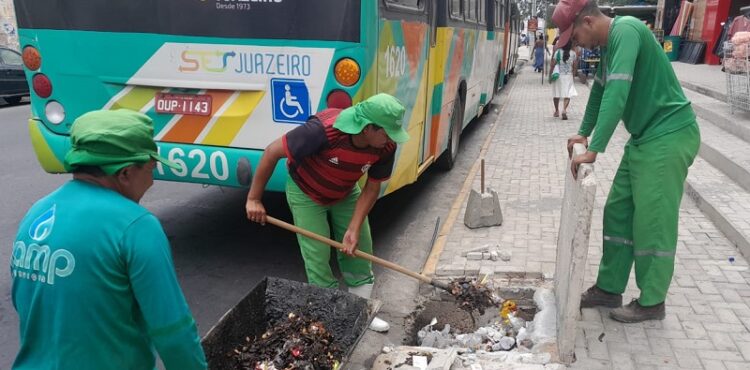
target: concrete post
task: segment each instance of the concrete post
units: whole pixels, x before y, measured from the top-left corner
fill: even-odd
[[[592,164],[584,164],[579,167],[577,180],[573,178],[569,165],[566,167],[565,186],[558,239],[555,278],[555,295],[557,302],[557,336],[558,350],[561,362],[569,365],[574,359],[575,341],[578,321],[580,313],[580,301],[585,275],[591,225],[592,212],[595,205],[596,183]],[[580,144],[576,144],[573,153],[574,157],[586,152],[586,148]]]

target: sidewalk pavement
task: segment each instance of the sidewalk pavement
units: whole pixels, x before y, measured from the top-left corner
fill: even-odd
[[[462,224],[469,185],[460,192],[454,217],[448,219],[449,233],[441,237],[436,250],[440,251],[435,272],[438,276],[493,274],[496,279],[539,278],[554,279],[556,244],[567,163],[566,139],[577,131],[589,93],[586,85],[576,84],[579,96],[574,98],[568,111],[568,122],[552,117],[551,85],[540,83],[539,75],[526,66],[509,86],[510,95],[486,144],[486,184],[499,193],[504,217],[503,226],[471,230]],[[675,273],[667,300],[666,320],[623,325],[608,318],[608,309],[584,309],[576,342],[576,369],[655,369],[682,368],[718,370],[750,368],[750,273],[747,261],[727,239],[700,211],[689,197],[685,196],[682,203]],[[628,135],[621,125],[609,145],[607,152],[599,155],[595,168],[598,183],[597,204],[594,211],[585,288],[594,283],[601,254],[602,232],[602,210]],[[489,243],[498,244],[501,250],[512,252],[510,262],[466,260],[465,252]],[[624,302],[639,296],[632,273]],[[472,189],[480,189],[479,172],[473,170]]]
[[[672,62],[673,68],[683,87],[700,92],[726,103],[727,99],[727,83],[725,73],[721,71],[722,66],[701,64],[696,65],[679,62]]]

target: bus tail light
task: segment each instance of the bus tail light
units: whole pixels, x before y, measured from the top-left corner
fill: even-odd
[[[361,72],[360,67],[357,62],[350,58],[341,58],[336,64],[334,68],[334,74],[337,81],[342,85],[347,87],[352,86],[359,81]]]
[[[31,46],[26,46],[23,50],[22,56],[23,62],[27,69],[32,70],[30,71],[35,71],[39,69],[41,65],[41,56],[38,50]]]
[[[53,124],[57,125],[63,122],[65,118],[65,111],[63,105],[56,101],[52,100],[46,104],[45,109],[45,114],[48,121]]]
[[[38,73],[33,76],[32,81],[33,90],[39,97],[43,98],[47,98],[51,96],[52,90],[52,85],[50,80],[45,74]]]
[[[346,109],[352,105],[352,100],[348,93],[342,90],[337,89],[330,92],[327,98],[327,107],[330,108]]]

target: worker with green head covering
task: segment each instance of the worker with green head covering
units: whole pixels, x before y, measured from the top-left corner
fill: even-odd
[[[64,160],[65,169],[73,173],[73,179],[34,204],[20,223],[11,254],[12,301],[20,320],[20,348],[12,369],[98,370],[103,369],[155,369],[157,351],[166,369],[190,370],[207,368],[195,323],[177,280],[167,238],[158,219],[138,203],[153,183],[153,171],[157,162],[175,168],[175,164],[159,156],[154,142],[152,120],[145,115],[127,110],[90,112],[78,118],[71,128],[71,148]]]
[[[331,108],[321,111],[306,122],[275,141],[266,148],[255,175],[246,203],[247,216],[251,221],[265,223],[266,212],[260,198],[277,162],[286,157],[289,175],[286,187],[286,195],[296,225],[329,238],[332,228],[335,240],[340,240],[347,248],[344,253],[338,252],[338,262],[345,283],[352,293],[367,298],[371,297],[374,281],[371,262],[353,257],[354,249],[372,254],[372,240],[367,215],[378,198],[382,183],[389,179],[393,168],[397,143],[403,143],[410,139],[401,122],[406,108],[394,97],[387,94],[378,94],[344,110]],[[322,243],[300,235],[298,240],[305,265],[308,281],[314,285],[330,288],[338,287],[339,283],[329,265],[331,247]],[[370,328],[377,331],[387,331],[390,325],[376,317]],[[368,178],[362,190],[357,183],[365,174]]]

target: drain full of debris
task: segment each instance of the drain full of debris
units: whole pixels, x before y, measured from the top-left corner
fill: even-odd
[[[462,278],[455,279],[449,283],[450,293],[454,296],[459,307],[470,313],[473,320],[473,312],[477,311],[480,315],[484,315],[487,308],[499,306],[500,302],[500,297],[493,293],[492,285],[488,284],[483,281],[479,281],[475,278],[460,277]]]
[[[530,350],[534,345],[531,341],[527,325],[535,316],[537,308],[533,300],[534,289],[528,288],[500,289],[498,295],[503,303],[501,308],[488,308],[484,314],[474,318],[471,312],[458,307],[450,299],[429,301],[414,316],[410,334],[412,341],[408,344],[426,347],[443,348],[455,347],[468,349],[474,351],[484,351],[491,352],[511,350],[520,346]]]

